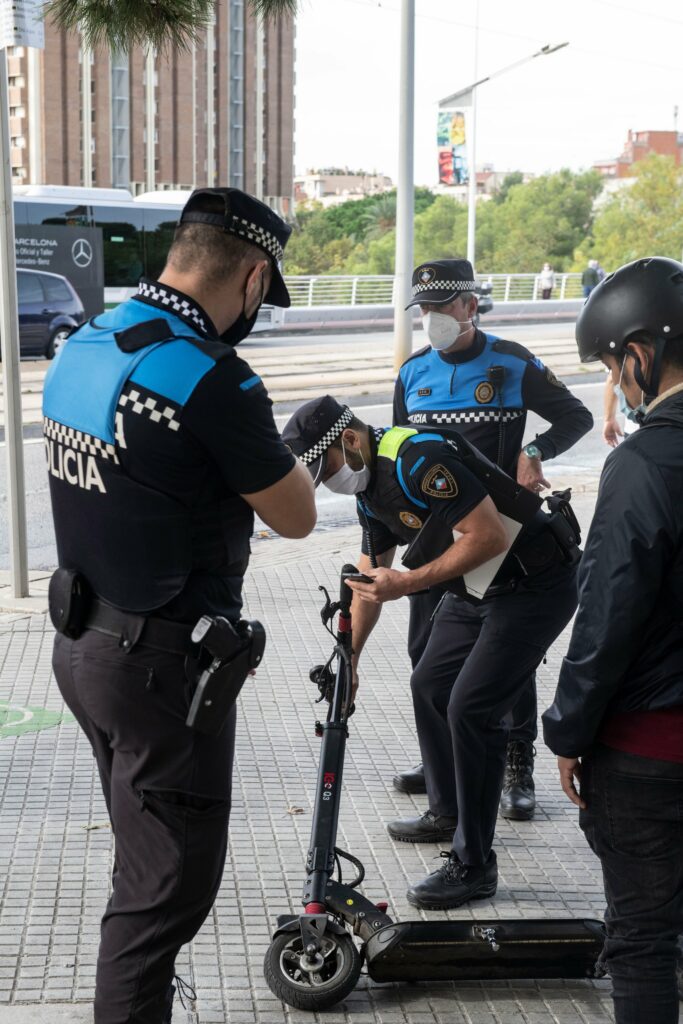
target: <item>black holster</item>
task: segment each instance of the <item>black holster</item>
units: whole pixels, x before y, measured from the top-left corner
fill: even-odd
[[[76,571],[59,568],[51,576],[48,592],[48,606],[50,618],[55,630],[71,639],[78,639],[85,628],[93,597],[88,583],[83,576]]]
[[[199,621],[192,634],[192,641],[202,645],[198,663],[198,679],[191,706],[186,721],[186,725],[200,732],[214,736],[219,735],[250,671],[258,666],[262,658],[265,646],[266,635],[262,624],[255,620],[240,620],[234,625],[225,618],[204,616]]]
[[[580,560],[582,552],[580,548],[581,538],[580,526],[570,503],[571,489],[560,492],[553,492],[551,496],[545,499],[549,509],[548,526],[562,552],[564,562],[568,564],[575,564]]]

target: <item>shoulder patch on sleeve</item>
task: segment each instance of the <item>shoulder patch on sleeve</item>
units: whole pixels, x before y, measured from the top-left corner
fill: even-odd
[[[432,346],[428,344],[422,348],[412,353],[404,362],[401,366],[401,370],[411,361],[424,355],[431,350]]]
[[[514,356],[527,362],[533,361],[536,357],[531,352],[522,345],[513,341],[502,339],[498,339],[492,346],[493,350],[509,355]]]
[[[437,464],[426,471],[421,482],[421,489],[424,494],[433,497],[451,499],[457,497],[459,491],[457,483],[448,469],[441,464]]]

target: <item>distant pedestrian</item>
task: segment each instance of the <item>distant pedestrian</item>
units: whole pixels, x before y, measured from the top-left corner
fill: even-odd
[[[546,300],[551,298],[553,289],[555,284],[555,276],[552,266],[546,261],[539,275],[539,285],[541,292],[541,299]]]
[[[599,282],[598,265],[596,260],[589,260],[587,267],[583,270],[581,281],[583,292],[583,297],[588,298],[594,288]]]
[[[596,265],[596,269],[598,276],[598,284],[606,277],[606,272],[602,266],[600,265],[598,261],[595,261]]]

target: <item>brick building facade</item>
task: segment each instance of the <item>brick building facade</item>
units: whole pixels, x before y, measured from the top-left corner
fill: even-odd
[[[259,25],[244,0],[218,0],[215,23],[190,49],[154,57],[154,171],[148,167],[147,119],[152,97],[147,95],[148,60],[140,49],[115,56],[102,47],[89,54],[90,64],[84,68],[79,34],[62,32],[46,22],[44,52],[17,47],[8,54],[13,183],[129,188],[135,193],[155,189],[189,188],[206,184],[230,184],[262,196],[286,211],[293,193],[294,107],[294,22],[290,16]],[[84,159],[83,140],[84,88],[91,93],[91,161]],[[262,31],[262,91],[257,90],[258,31]],[[257,128],[263,125],[263,147],[257,147]],[[262,188],[258,188],[257,158],[261,158]],[[259,96],[263,101],[261,119],[256,115]]]

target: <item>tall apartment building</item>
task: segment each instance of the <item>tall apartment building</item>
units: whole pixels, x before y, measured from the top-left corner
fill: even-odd
[[[294,20],[288,16],[262,24],[257,22],[246,0],[218,0],[214,23],[189,50],[154,56],[135,49],[128,54],[112,54],[108,49],[84,50],[79,34],[58,30],[47,21],[44,51],[16,48],[8,54],[12,171],[14,183],[130,188],[134,192],[223,184],[243,188],[287,212],[293,193],[294,75]]]

